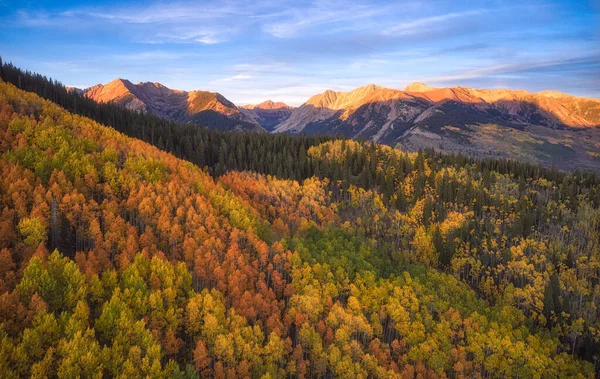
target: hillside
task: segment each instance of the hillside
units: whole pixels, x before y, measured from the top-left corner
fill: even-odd
[[[264,102],[256,105],[248,105],[240,107],[240,111],[259,124],[268,131],[273,131],[275,127],[289,118],[294,108],[281,102],[275,102],[268,100]]]
[[[41,376],[262,377],[310,376],[315,377],[446,377],[450,376],[593,377],[593,355],[597,351],[599,326],[597,273],[600,190],[597,176],[570,174],[502,160],[472,161],[464,157],[400,152],[385,146],[341,140],[328,141],[300,151],[292,164],[304,162],[306,181],[284,180],[276,171],[286,172],[277,160],[263,160],[263,169],[280,177],[231,171],[215,179],[194,165],[18,89],[0,81],[0,210],[0,294],[0,368],[6,377]],[[224,152],[236,151],[249,142],[240,134]],[[291,150],[283,142],[256,157]],[[247,134],[257,141],[281,136]]]
[[[149,82],[134,84],[124,79],[117,79],[105,85],[100,84],[80,91],[84,96],[101,103],[113,102],[127,109],[142,112],[148,112],[165,119],[181,123],[191,123],[224,130],[262,130],[258,123],[241,112],[235,105],[220,94],[207,91],[193,91],[189,92],[169,89],[161,84]]]
[[[304,104],[293,111],[289,118],[275,128],[275,132],[309,133],[323,133],[365,139],[400,147],[411,152],[428,147],[445,152],[460,152],[476,157],[512,158],[567,169],[581,168],[599,170],[600,144],[600,100],[580,98],[551,91],[532,93],[510,90],[481,90],[461,87],[449,88],[433,88],[421,83],[413,83],[403,91],[370,85],[347,92],[327,91],[312,97]]]

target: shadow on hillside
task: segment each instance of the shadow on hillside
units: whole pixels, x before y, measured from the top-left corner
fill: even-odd
[[[392,144],[414,126],[427,126],[430,131],[437,133],[446,125],[461,129],[478,124],[495,124],[523,131],[529,125],[548,127],[554,130],[567,129],[576,130],[588,128],[600,127],[600,123],[584,125],[571,125],[562,122],[559,116],[544,109],[534,102],[505,100],[489,103],[471,103],[448,100],[434,102],[419,98],[370,102],[348,112],[324,107],[321,108],[306,104],[293,111],[312,116],[318,120],[307,123],[302,132],[306,134],[324,134],[369,140],[376,136],[379,143]],[[384,133],[379,133],[382,127],[387,127]],[[391,113],[394,117],[392,122],[388,117]],[[428,112],[427,117],[423,117],[424,112]],[[595,115],[592,111],[592,120]],[[598,119],[600,119],[600,106]]]
[[[349,112],[327,108],[319,108],[312,105],[303,105],[299,111],[318,120],[308,123],[301,132],[308,135],[323,134],[363,140],[373,140],[377,142],[394,146],[412,130],[417,129],[431,133],[431,145],[446,145],[450,152],[461,152],[474,157],[481,157],[487,154],[491,157],[514,158],[530,156],[531,162],[539,162],[547,166],[555,165],[567,169],[573,169],[580,165],[596,170],[600,164],[584,153],[594,149],[591,144],[584,149],[586,137],[594,138],[588,132],[598,126],[562,124],[557,116],[544,110],[537,103],[521,101],[500,101],[492,103],[469,103],[452,100],[441,101],[436,103],[420,99],[369,102]],[[506,146],[497,151],[484,152],[480,146],[474,146],[473,137],[479,133],[480,138],[496,138],[500,146],[506,142]],[[524,134],[506,134],[511,139],[504,141],[502,133],[486,136],[481,134],[481,129],[491,125],[510,129]],[[576,132],[575,145],[564,142],[572,137]],[[396,117],[391,123],[387,117],[391,114]],[[426,141],[428,137],[427,133],[418,137]],[[567,133],[571,135],[564,141],[560,141]],[[531,125],[540,127],[534,131],[530,130]],[[436,144],[436,135],[440,138]]]

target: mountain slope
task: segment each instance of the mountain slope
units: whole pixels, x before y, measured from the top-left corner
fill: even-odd
[[[112,102],[131,110],[151,113],[165,119],[177,122],[198,124],[213,128],[228,130],[261,130],[260,125],[242,113],[235,105],[220,94],[207,91],[190,91],[172,90],[159,83],[153,83],[149,82],[134,84],[124,79],[117,79],[105,85],[99,84],[81,91],[84,95],[98,102]]]
[[[412,151],[427,147],[454,152],[462,152],[475,156],[514,157],[514,149],[523,154],[516,154],[527,161],[570,168],[582,165],[587,168],[599,168],[600,164],[597,160],[600,150],[598,143],[600,120],[600,100],[581,98],[550,91],[536,93],[508,90],[483,90],[459,87],[451,88],[433,88],[421,83],[413,83],[403,91],[372,85],[361,87],[349,92],[335,92],[330,90],[312,97],[300,107],[293,110],[289,118],[275,127],[275,132],[308,133],[324,133],[371,140],[375,142],[401,146]],[[492,127],[497,129],[497,137],[505,138],[507,134],[515,137],[504,143],[489,144],[485,142]],[[527,141],[525,145],[518,141]],[[555,151],[562,152],[556,156]]]
[[[230,172],[215,181],[198,167],[80,116],[70,114],[56,105],[0,81],[0,259],[0,325],[2,349],[0,365],[4,377],[182,377],[287,377],[292,376],[373,378],[486,376],[509,377],[593,377],[593,364],[572,356],[580,344],[593,353],[594,344],[588,341],[599,299],[594,271],[597,266],[593,216],[597,214],[589,186],[582,177],[563,176],[564,190],[549,182],[523,183],[523,192],[536,194],[522,202],[536,209],[511,210],[507,197],[519,186],[514,176],[491,170],[488,180],[475,165],[457,168],[437,158],[347,141],[335,141],[311,148],[308,154],[325,167],[344,166],[343,172],[366,170],[372,177],[403,184],[391,189],[394,198],[403,192],[407,211],[398,212],[381,193],[352,186],[341,197],[328,179],[312,178],[299,182],[245,172]],[[477,257],[478,239],[468,240],[472,234],[482,232],[507,234],[500,216],[518,217],[516,233],[509,252],[497,251],[493,243]],[[526,216],[546,210],[541,200],[546,197],[560,202],[552,218],[534,217],[545,226],[567,225],[550,245],[544,242],[555,233],[530,236]],[[573,349],[555,335],[545,330],[546,314],[550,322],[563,322]],[[465,278],[441,272],[436,260],[453,259],[452,267]],[[429,209],[430,196],[444,197],[447,209]],[[556,253],[577,240],[571,255]],[[506,294],[491,303],[478,296],[497,296],[501,290]],[[566,200],[578,192],[579,209]],[[568,311],[579,317],[571,329]],[[559,292],[562,283],[578,285]]]
[[[294,108],[281,102],[275,102],[268,100],[257,105],[248,105],[240,107],[240,111],[259,124],[268,131],[272,131],[277,126],[289,118]]]

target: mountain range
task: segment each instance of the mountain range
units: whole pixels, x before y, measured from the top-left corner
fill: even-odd
[[[411,151],[428,148],[449,152],[460,152],[471,156],[510,158],[567,169],[581,168],[598,169],[600,165],[600,100],[573,96],[554,91],[532,93],[522,90],[496,89],[492,90],[461,87],[435,88],[416,82],[401,90],[388,88],[372,84],[347,92],[329,90],[313,96],[297,109],[280,102],[266,101],[260,104],[239,107],[218,93],[203,91],[183,91],[170,89],[158,83],[147,82],[135,84],[123,79],[117,79],[105,85],[100,84],[81,91],[86,96],[101,102],[113,101],[127,108],[152,113],[163,118],[179,122],[193,123],[221,129],[316,134],[340,135],[355,139],[362,139],[398,147]]]
[[[82,90],[74,89],[94,100],[100,102],[113,102],[131,110],[151,113],[165,119],[183,123],[192,123],[210,127],[229,130],[264,131],[262,127],[254,120],[241,111],[236,105],[219,93],[206,91],[191,91],[173,90],[159,83],[146,82],[134,84],[128,80],[118,78],[105,85],[99,84]]]

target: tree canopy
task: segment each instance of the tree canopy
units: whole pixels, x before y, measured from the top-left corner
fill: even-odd
[[[600,185],[596,176],[581,172],[567,173],[506,160],[476,160],[431,152],[410,153],[368,143],[332,138],[220,132],[205,129],[178,125],[119,110],[101,117],[116,117],[110,128],[8,83],[0,81],[0,371],[6,377],[273,377],[595,377],[600,352]],[[173,143],[131,138],[154,121],[173,133]],[[21,86],[42,93],[45,79],[20,73]],[[44,96],[73,111],[58,94],[55,83]],[[206,144],[177,152],[178,145],[198,137]],[[113,105],[91,104],[96,119]],[[3,79],[11,67],[2,65]]]

